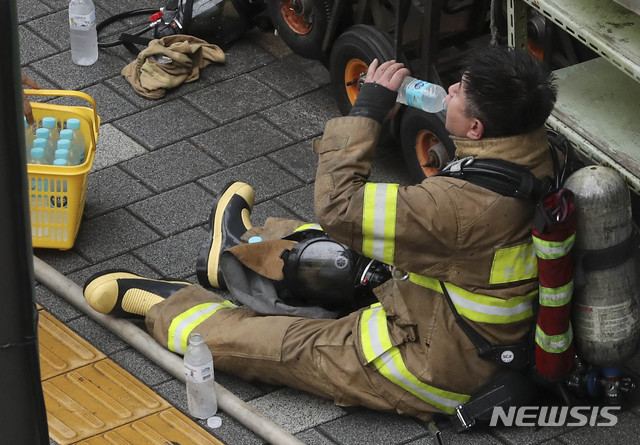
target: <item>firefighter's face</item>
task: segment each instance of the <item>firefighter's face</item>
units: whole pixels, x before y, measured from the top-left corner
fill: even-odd
[[[466,113],[466,99],[463,82],[459,82],[450,86],[445,102],[447,107],[446,116],[446,121],[445,125],[450,134],[454,136],[472,139],[479,139],[482,135],[482,124],[477,119],[470,116]]]

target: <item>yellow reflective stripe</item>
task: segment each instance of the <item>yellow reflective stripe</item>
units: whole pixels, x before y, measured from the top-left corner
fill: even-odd
[[[568,254],[573,246],[575,239],[575,233],[564,241],[548,241],[532,236],[536,250],[536,254],[539,258],[546,259],[555,259],[560,258]]]
[[[571,323],[566,333],[557,335],[548,335],[538,326],[536,326],[536,332],[535,339],[537,344],[545,351],[551,353],[562,353],[568,349],[573,339],[573,335]]]
[[[293,233],[298,232],[306,230],[316,230],[323,231],[323,230],[319,224],[315,223],[307,223],[295,229]]]
[[[458,312],[465,317],[473,321],[494,324],[507,324],[527,319],[533,316],[532,302],[537,296],[537,291],[533,291],[525,296],[518,296],[506,300],[495,297],[472,293],[450,283],[445,283],[448,293]],[[438,292],[442,293],[439,280],[411,273],[409,278],[411,282]]]
[[[369,309],[363,312],[360,321],[361,336],[363,349],[368,364],[393,346],[392,345],[386,323],[386,313],[380,304],[376,304]]]
[[[184,354],[187,347],[189,334],[199,325],[220,309],[225,308],[235,307],[237,306],[227,300],[220,303],[205,303],[197,305],[182,313],[173,319],[169,327],[167,345],[168,349],[179,354]]]
[[[490,284],[499,284],[515,282],[529,279],[537,277],[537,260],[533,243],[528,243],[521,245],[500,249],[494,254],[490,277]]]
[[[362,232],[363,238],[363,252],[365,256],[376,259],[387,264],[393,265],[395,242],[395,232],[396,216],[398,184],[366,183],[364,191]]]
[[[440,389],[425,383],[420,380],[408,370],[397,347],[392,347],[386,319],[386,312],[379,303],[362,312],[360,321],[361,333],[361,342],[368,363],[372,362],[381,375],[393,383],[429,404],[449,414],[453,414],[457,406],[468,401],[470,396]],[[381,353],[371,359],[372,355],[379,352]]]
[[[541,306],[550,307],[559,307],[567,304],[571,301],[574,285],[573,279],[570,282],[563,286],[555,288],[550,288],[539,286],[539,301]]]

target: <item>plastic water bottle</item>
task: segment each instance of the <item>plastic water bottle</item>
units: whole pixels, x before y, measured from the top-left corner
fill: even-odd
[[[45,165],[49,164],[45,159],[45,151],[43,148],[39,147],[35,147],[31,149],[29,160],[29,163],[32,164]]]
[[[70,160],[70,153],[69,149],[71,144],[69,140],[64,139],[60,139],[57,144],[57,148],[55,152],[54,160],[54,165],[57,165],[55,161],[61,159],[65,162],[63,165],[73,165]]]
[[[69,18],[70,34],[71,54],[72,60],[75,64],[85,66],[91,65],[97,61],[98,57],[98,50],[96,24],[95,6],[92,0],[71,0],[69,3]]]
[[[213,416],[217,411],[217,399],[215,391],[213,358],[211,352],[204,342],[202,335],[198,333],[191,333],[188,340],[188,346],[184,356],[184,364],[187,394],[188,410],[193,417],[201,419],[207,419]]]
[[[76,139],[76,136],[74,131],[70,129],[66,129],[61,131],[61,140],[65,140],[69,142],[70,165],[76,165],[80,164],[84,155],[84,144]]]
[[[445,109],[445,99],[447,94],[443,87],[439,85],[430,83],[422,80],[407,76],[404,80],[398,92],[397,102],[413,107],[418,108],[430,113],[435,113]]]
[[[51,140],[50,136],[50,132],[48,128],[38,128],[36,131],[36,139],[46,139],[45,157],[49,164],[53,161],[56,148],[55,142]],[[35,147],[35,140],[34,145]]]
[[[28,160],[31,148],[33,148],[34,135],[33,132],[31,125],[29,125],[25,116],[24,121],[25,142],[25,146],[27,157]]]
[[[69,118],[66,123],[66,128],[74,131],[72,145],[76,146],[79,153],[80,153],[79,162],[80,163],[84,161],[84,153],[86,145],[86,141],[83,134],[81,130],[81,123],[79,119],[75,118]]]
[[[52,117],[44,117],[42,120],[42,127],[48,129],[50,134],[50,139],[55,143],[57,143],[59,136],[58,123],[56,119]]]

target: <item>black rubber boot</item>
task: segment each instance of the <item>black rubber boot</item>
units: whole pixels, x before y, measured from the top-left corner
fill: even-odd
[[[192,284],[184,281],[168,281],[145,278],[126,271],[109,271],[92,277],[84,284],[83,293],[88,305],[98,312],[125,318],[143,318],[151,306],[162,301],[177,291]]]
[[[234,182],[224,189],[212,210],[209,223],[209,236],[202,246],[197,258],[196,270],[199,283],[204,287],[225,288],[226,284],[219,268],[219,261],[221,253],[230,248],[241,243],[241,236],[252,227],[249,217],[254,204],[255,192],[250,185],[240,182]]]

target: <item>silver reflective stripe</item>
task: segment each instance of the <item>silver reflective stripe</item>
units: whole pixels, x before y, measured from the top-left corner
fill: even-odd
[[[388,184],[378,184],[375,193],[375,199],[373,229],[373,257],[381,261],[385,260],[384,259],[385,236],[386,220],[387,216],[386,212],[387,204],[387,192]]]
[[[205,309],[203,309],[193,312],[179,322],[175,328],[175,332],[173,336],[173,343],[174,351],[184,355],[184,351],[182,345],[182,339],[186,328],[190,327],[191,324],[195,322],[201,317],[209,315],[215,312],[221,305],[217,303],[213,303]],[[193,330],[192,326],[189,331]]]
[[[541,286],[539,288],[539,301],[542,306],[551,307],[558,307],[569,303],[573,294],[574,283],[572,279],[569,283],[561,287],[555,288],[548,288]]]
[[[494,306],[477,303],[465,298],[453,291],[447,285],[447,289],[450,296],[456,307],[460,307],[471,310],[478,313],[486,315],[504,316],[508,317],[518,315],[526,312],[532,310],[532,305],[531,301],[525,301],[513,307],[504,307]]]
[[[369,333],[376,333],[370,336],[370,343],[372,351],[375,355],[375,357],[379,357],[385,352],[385,348],[382,344],[380,335],[377,323],[378,323],[378,318],[377,316],[380,311],[383,310],[382,306],[378,306],[371,309],[372,314],[367,323]],[[386,318],[385,321],[386,324]]]

